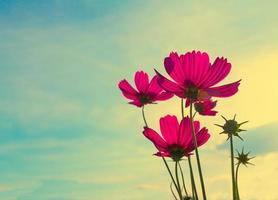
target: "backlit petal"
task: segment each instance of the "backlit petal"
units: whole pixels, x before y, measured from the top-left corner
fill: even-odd
[[[204,77],[207,73],[209,68],[210,63],[209,62],[209,58],[208,54],[204,52],[202,53],[198,51],[198,52],[193,51],[180,56],[180,58],[185,77],[185,82],[186,80],[187,84],[192,84],[196,86],[200,86],[200,82],[202,81]]]
[[[122,92],[123,95],[127,98],[133,100],[137,99],[137,91],[129,84],[127,80],[123,79],[125,80],[120,81],[118,85],[118,86]]]
[[[159,85],[157,81],[158,78],[156,74],[151,80],[148,88],[148,93],[150,93],[156,95],[158,94],[163,90]]]
[[[179,131],[179,144],[184,147],[186,148],[191,142],[192,140],[192,133],[190,124],[190,120],[188,116],[184,118],[183,118],[180,124]]]
[[[206,76],[203,80],[202,83],[202,87],[207,88],[215,85],[225,78],[229,73],[231,69],[231,64],[227,62],[227,59],[221,58],[218,57],[209,69],[209,71]]]
[[[198,147],[201,146],[207,142],[210,137],[210,134],[209,134],[207,129],[206,128],[202,128],[196,135],[196,136]]]
[[[135,100],[128,103],[134,105],[138,107],[142,107],[143,105],[139,100]]]
[[[173,94],[168,92],[164,92],[160,93],[160,94],[156,96],[154,100],[160,100],[158,101],[167,100],[173,97]]]
[[[174,94],[180,97],[183,97],[184,95],[184,89],[182,87],[171,81],[166,78],[158,72],[155,70],[156,74],[157,72],[158,78],[158,84],[166,91]]]
[[[148,74],[142,71],[137,71],[135,74],[134,80],[137,88],[139,92],[144,93],[146,92],[148,88],[149,82]]]
[[[217,87],[214,87],[206,89],[207,94],[214,97],[229,97],[235,94],[238,90],[238,88],[240,84],[240,79],[239,81],[225,85]]]
[[[178,121],[176,116],[172,116],[168,115],[167,116],[160,118],[160,127],[161,133],[168,145],[175,144],[177,144],[178,137],[179,125]]]
[[[167,56],[164,60],[164,65],[167,72],[174,80],[180,84],[183,84],[185,79],[184,74],[180,61],[179,57],[177,53],[171,52],[168,58]]]
[[[152,129],[147,127],[144,127],[144,131],[143,132],[144,136],[150,140],[155,146],[159,151],[167,151],[167,145],[166,143],[158,133]]]

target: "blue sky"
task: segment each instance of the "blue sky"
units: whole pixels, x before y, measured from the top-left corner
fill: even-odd
[[[258,177],[275,176],[270,172],[275,172],[278,156],[276,134],[278,118],[274,104],[278,96],[277,91],[273,91],[272,87],[278,84],[276,77],[277,72],[278,34],[277,26],[278,18],[276,1],[228,1],[224,2],[214,1],[201,2],[161,1],[91,1],[87,0],[75,1],[14,1],[0,0],[0,92],[0,199],[11,200],[74,200],[109,199],[118,200],[165,199],[169,198],[169,180],[161,161],[153,157],[154,148],[141,135],[142,123],[139,110],[127,104],[117,88],[118,81],[125,77],[132,81],[134,71],[141,69],[153,74],[153,67],[163,71],[162,63],[165,56],[171,51],[185,52],[194,49],[208,51],[212,59],[216,56],[227,56],[234,66],[227,81],[243,79],[240,94],[227,100],[219,100],[219,108],[222,114],[230,116],[237,112],[240,120],[251,120],[248,126],[250,132],[246,133],[247,145],[258,157],[256,168],[244,172],[242,187],[255,183],[251,173],[261,171]],[[221,122],[220,116],[213,119],[201,119],[210,129],[213,136],[207,148],[202,151],[204,159],[207,163],[206,178],[210,185],[208,190],[214,200],[228,200],[230,179],[224,174],[229,172],[225,138],[217,135],[219,130],[211,124]],[[159,117],[167,113],[178,114],[177,99],[172,99],[169,104],[162,103],[147,109],[147,118],[156,129]],[[276,200],[278,195],[271,187],[278,183],[274,180],[264,185],[258,181],[254,188],[261,188],[261,194],[267,193],[266,200]],[[257,199],[251,190],[246,189],[243,195],[246,200]]]

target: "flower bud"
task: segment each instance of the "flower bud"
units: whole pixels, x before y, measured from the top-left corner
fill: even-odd
[[[243,165],[247,166],[249,164],[254,165],[248,161],[250,161],[250,160],[254,158],[255,157],[249,157],[250,152],[245,153],[244,150],[243,148],[241,152],[237,151],[237,157],[235,157],[238,162],[237,165],[243,164]]]
[[[241,125],[248,122],[249,121],[245,121],[241,123],[238,123],[235,119],[236,115],[235,114],[233,119],[231,119],[227,120],[224,116],[220,116],[225,120],[225,124],[223,125],[215,124],[215,125],[220,127],[224,130],[219,134],[227,134],[229,139],[232,135],[233,136],[239,137],[242,141],[243,139],[239,136],[239,132],[246,131],[246,130],[240,128]]]

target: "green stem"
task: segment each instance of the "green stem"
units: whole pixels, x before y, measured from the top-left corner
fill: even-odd
[[[231,159],[231,165],[232,181],[232,186],[233,196],[233,200],[237,200],[236,196],[235,179],[234,164],[234,157],[233,142],[233,137],[231,134],[230,139],[230,143]]]
[[[191,178],[192,191],[192,195],[194,200],[198,200],[198,196],[196,187],[194,177],[192,166],[191,162],[191,158],[189,155],[188,160],[189,166]]]
[[[194,119],[197,113],[196,110],[193,116],[193,120]]]
[[[184,106],[183,99],[181,99],[181,108],[182,118],[184,118]]]
[[[198,197],[195,183],[193,171],[191,161],[190,155],[188,158],[188,162],[190,171],[191,184],[192,192],[192,196],[194,200],[195,200],[196,197],[196,200],[198,200]],[[182,118],[186,117],[184,115],[184,102],[182,98],[181,100],[181,104]]]
[[[144,109],[144,105],[142,108],[142,114],[144,122],[146,127],[148,127],[148,126],[145,116]]]
[[[182,170],[180,163],[178,163],[181,175],[182,179],[183,187],[184,190],[186,195],[188,196],[188,194],[185,184],[184,176]]]
[[[236,188],[237,196],[238,200],[240,200],[239,190],[238,187],[239,189],[238,184],[238,173],[240,164],[237,164],[236,173]]]
[[[162,157],[163,160],[165,165],[172,180],[174,184],[177,191],[178,191],[178,188],[176,183],[175,182],[174,178],[168,165],[164,157]],[[145,115],[144,110],[144,105],[142,108],[142,114],[144,123],[147,128],[148,126]]]
[[[175,194],[172,188],[172,183],[171,181],[170,188],[171,192],[175,199],[175,200],[179,200],[178,199]]]
[[[175,164],[175,173],[178,190],[178,192],[180,199],[181,200],[183,200],[182,197],[181,189],[179,181],[178,172],[178,161],[176,161]]]
[[[162,157],[163,160],[165,165],[172,180],[172,182],[173,182],[176,189],[179,194],[179,190],[177,185],[172,174],[170,169],[164,157]]]
[[[195,152],[196,156],[198,169],[201,185],[203,197],[204,200],[208,199],[206,197],[206,195],[205,186],[202,173],[201,164],[199,156],[198,147],[197,142],[196,135],[193,122],[192,104],[193,104],[191,100],[190,105],[190,121],[191,127],[193,138],[195,148]]]

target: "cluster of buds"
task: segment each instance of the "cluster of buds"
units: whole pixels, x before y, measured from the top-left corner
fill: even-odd
[[[226,119],[223,115],[222,117],[225,121],[224,125],[215,124],[215,125],[220,127],[224,130],[219,134],[227,134],[228,137],[227,140],[230,140],[231,148],[231,163],[232,175],[233,195],[233,199],[236,200],[240,200],[240,198],[238,188],[238,174],[239,166],[242,164],[246,166],[253,163],[248,162],[255,157],[249,157],[250,152],[245,153],[243,147],[241,152],[237,151],[237,156],[234,156],[233,143],[232,136],[237,137],[243,141],[243,138],[238,134],[241,132],[247,130],[242,129],[241,126],[249,121],[246,121],[239,123],[236,120],[236,115],[234,115],[233,119]],[[234,164],[234,163],[234,159],[236,159],[238,163]],[[234,165],[238,166],[237,167],[235,172]]]

